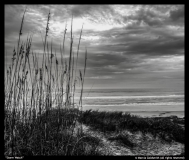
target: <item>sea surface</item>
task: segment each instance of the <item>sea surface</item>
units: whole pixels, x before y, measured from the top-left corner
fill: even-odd
[[[112,111],[139,112],[164,113],[182,113],[183,116],[184,114],[184,91],[180,90],[180,91],[160,89],[85,89],[83,93],[83,98],[82,102],[84,111],[85,110],[90,109],[97,110]],[[79,97],[77,93],[76,102],[78,98],[79,100]]]
[[[180,90],[155,89],[95,89],[91,88],[93,89],[84,89],[83,91],[82,106],[83,110],[90,110],[88,109],[103,111],[120,111],[132,113],[136,115],[147,116],[152,116],[157,115],[161,116],[176,115],[180,117],[184,117],[185,113],[185,105],[184,100],[185,96],[183,90]],[[80,97],[81,93],[81,90],[76,90],[75,94],[74,95],[74,103],[79,104]],[[27,99],[30,99],[30,96],[28,96]],[[71,97],[72,101],[73,103],[73,97]],[[55,103],[53,106],[57,106]],[[64,96],[64,100],[65,102],[65,98]],[[56,97],[58,96],[53,96]]]

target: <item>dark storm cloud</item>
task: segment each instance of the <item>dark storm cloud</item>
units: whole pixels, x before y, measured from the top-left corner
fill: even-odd
[[[158,30],[152,30],[142,29],[136,30],[134,33],[134,30],[122,29],[112,29],[112,30],[99,33],[99,35],[101,38],[98,42],[98,47],[92,45],[91,47],[91,51],[102,51],[110,53],[115,52],[122,52],[125,54],[131,54],[135,55],[139,54],[143,54],[151,56],[164,55],[172,55],[179,54],[183,55],[184,53],[184,37],[175,35],[171,32],[166,31],[166,29]],[[95,35],[95,33],[89,33],[89,35]],[[90,43],[93,44],[93,42]]]
[[[182,52],[184,48],[184,40],[182,39],[178,40],[176,40],[165,42],[167,41],[163,42],[154,40],[141,42],[139,43],[135,43],[131,45],[127,48],[127,50],[126,54],[130,53],[131,54],[139,53],[151,56],[154,55],[174,55],[183,54],[181,55],[185,54]]]
[[[174,21],[180,20],[184,20],[184,6],[182,6],[174,10],[171,10],[170,12],[170,18]]]
[[[119,75],[120,73],[123,74],[125,73],[130,74],[141,74],[145,72],[143,70],[142,73],[140,69],[140,71],[129,71],[132,69],[137,69],[141,67],[141,63],[145,62],[144,61],[142,58],[141,60],[135,57],[131,56],[127,56],[120,54],[115,54],[99,53],[90,53],[90,52],[88,53],[87,68],[88,72],[87,75],[92,77],[96,75],[101,76],[106,76],[113,77]],[[84,61],[82,58],[79,58],[79,64],[81,67]],[[79,57],[83,57],[81,53]]]
[[[24,10],[26,7],[26,6],[22,5],[5,5],[5,12],[6,10],[5,19],[5,44],[9,50],[13,50],[13,48],[9,48],[8,46],[15,44],[13,45],[15,45],[18,39],[20,28],[22,18],[24,11]],[[30,6],[28,6],[27,5],[27,9],[25,15],[22,31],[22,34],[21,41],[24,41],[27,37],[28,34],[38,33],[39,34],[39,38],[34,40],[36,41],[35,42],[39,40],[37,39],[41,39],[40,36],[40,30],[44,28],[45,30],[45,24],[43,20],[44,19],[40,19],[39,15],[36,15],[36,12],[32,10]],[[34,16],[35,18],[32,17]]]
[[[156,14],[153,10],[141,8],[141,9],[136,12],[136,14],[123,17],[124,22],[127,22],[132,20],[135,21],[137,21],[137,24],[139,24],[143,22],[150,26],[154,26],[161,25],[162,23],[162,21],[163,17]],[[135,25],[136,22],[134,22]]]
[[[151,27],[158,27],[167,25],[171,24],[176,25],[183,25],[183,23],[180,23],[178,22],[181,21],[183,22],[184,18],[184,6],[182,5],[177,5],[173,6],[171,5],[167,5],[163,6],[163,5],[158,6],[154,5],[141,5],[138,10],[134,11],[134,13],[132,14],[122,16],[123,22],[125,23],[129,22],[131,24],[127,25],[127,28],[131,28],[140,26],[141,25],[147,25]],[[178,21],[177,22],[177,23],[174,22]]]
[[[5,19],[5,33],[6,37],[5,38],[10,35],[11,35],[17,31],[18,34],[19,31],[18,30],[20,26],[17,24],[20,24],[21,20],[20,16],[21,18],[21,15],[19,14],[17,14],[22,12],[25,10],[21,10],[21,8],[14,5],[5,5],[5,12],[6,10]]]
[[[74,17],[88,17],[88,19],[96,23],[101,22],[107,22],[107,21],[110,17],[116,21],[116,23],[120,22],[119,19],[116,18],[116,16],[120,16],[111,6],[107,5],[76,5],[71,8],[71,13],[73,13]]]
[[[125,56],[114,54],[105,54],[107,53],[103,54],[105,53],[91,54],[89,52],[89,56],[90,60],[89,58],[88,61],[89,67],[95,67],[96,64],[99,64],[96,66],[100,67],[112,65],[118,65],[122,62],[126,62],[124,61],[128,60]]]

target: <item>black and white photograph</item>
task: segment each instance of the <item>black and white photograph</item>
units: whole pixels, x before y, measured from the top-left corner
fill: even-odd
[[[185,55],[185,4],[179,4],[84,4],[4,4],[4,156],[8,159],[22,159],[27,156],[130,156],[136,159],[149,159],[155,156],[161,159],[165,157],[185,159]]]

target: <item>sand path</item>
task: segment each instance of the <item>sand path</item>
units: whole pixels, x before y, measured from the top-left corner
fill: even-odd
[[[102,132],[91,129],[91,127],[83,124],[83,132],[97,138],[101,140],[101,142],[99,148],[98,148],[100,152],[104,155],[112,155],[116,156],[120,155],[124,156],[125,155],[129,156],[130,155],[139,155],[152,156],[158,155],[160,156],[177,155],[181,154],[184,149],[184,144],[179,143],[177,142],[167,143],[163,141],[162,141],[158,138],[154,138],[153,136],[149,134],[143,135],[143,134],[139,132],[134,134],[128,131],[124,131],[123,133],[128,135],[130,140],[135,144],[136,144],[135,147],[131,148],[127,146],[125,146],[116,141],[111,141],[107,138],[111,136],[110,135],[106,135]]]

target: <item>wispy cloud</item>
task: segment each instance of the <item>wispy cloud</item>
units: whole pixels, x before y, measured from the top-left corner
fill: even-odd
[[[94,77],[84,77],[87,79],[111,79],[113,77],[109,76],[98,76]]]

